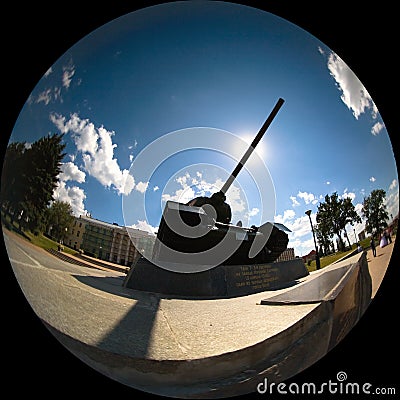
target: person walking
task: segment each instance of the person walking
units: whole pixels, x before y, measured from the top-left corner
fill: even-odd
[[[384,231],[381,236],[380,243],[380,247],[382,248],[388,245],[388,242]]]
[[[392,241],[390,231],[391,230],[387,229],[384,232],[384,234],[387,240],[388,244],[392,243]]]
[[[374,236],[372,236],[370,241],[370,245],[372,250],[373,256],[376,257],[376,247],[374,239]]]

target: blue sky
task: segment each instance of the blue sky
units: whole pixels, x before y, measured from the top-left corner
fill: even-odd
[[[81,40],[51,66],[29,96],[16,123],[10,140],[32,142],[49,133],[63,132],[67,152],[54,198],[70,202],[76,215],[87,213],[98,219],[141,227],[157,227],[163,206],[168,199],[183,201],[199,193],[207,194],[218,189],[245,145],[239,138],[248,141],[255,136],[280,96],[285,102],[257,149],[257,155],[227,194],[234,212],[234,223],[239,219],[258,224],[273,218],[291,228],[289,247],[294,247],[297,256],[307,254],[313,247],[308,218],[303,212],[311,208],[314,218],[319,200],[335,191],[341,196],[350,196],[359,213],[363,199],[374,189],[385,189],[388,210],[394,217],[398,212],[398,177],[391,143],[383,121],[368,91],[338,55],[304,30],[270,13],[241,5],[222,2],[196,2],[188,1],[150,7],[128,14],[105,25]],[[172,153],[168,159],[160,159],[154,148],[169,134],[171,147],[160,149]],[[151,177],[141,175],[140,162],[147,161],[154,173]],[[144,201],[146,214],[136,213],[136,205]],[[177,152],[178,143],[187,143],[186,150]],[[123,203],[130,211],[124,221]],[[361,223],[355,227],[357,233],[364,228]],[[353,227],[347,229],[353,242]]]

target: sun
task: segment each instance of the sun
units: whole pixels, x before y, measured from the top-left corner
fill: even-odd
[[[266,161],[268,153],[266,144],[261,140],[256,147],[254,151],[264,162]],[[239,135],[240,140],[241,139],[249,146],[251,145],[254,139],[255,135],[253,135],[249,133],[244,133]]]

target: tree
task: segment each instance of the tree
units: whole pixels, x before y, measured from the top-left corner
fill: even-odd
[[[29,207],[27,211],[29,222],[29,228],[33,229],[41,227],[46,209],[53,199],[53,193],[58,183],[58,176],[60,172],[61,161],[65,155],[63,152],[65,146],[62,142],[63,135],[52,134],[42,138],[32,144],[30,151],[31,165],[31,174],[28,175],[28,201]]]
[[[342,251],[345,247],[341,234],[345,229],[345,228],[348,223],[352,224],[356,222],[361,222],[361,218],[357,213],[349,197],[340,199],[336,191],[331,195],[325,195],[325,202],[320,203],[318,206],[318,211],[316,216],[316,220],[319,226],[323,226],[324,228],[325,234],[336,235],[339,241],[339,246]]]
[[[356,223],[360,223],[362,222],[361,218],[357,213],[353,204],[352,203],[351,198],[347,197],[343,199],[342,203],[341,224],[343,224],[343,228],[345,236],[346,237],[348,241],[349,247],[351,247],[350,241],[346,229],[346,225],[349,224],[352,226]]]
[[[321,221],[315,226],[315,230],[316,236],[319,246],[320,249],[323,249],[323,254],[326,255],[331,252],[330,251],[332,243],[332,236],[333,236],[329,229],[324,222],[325,221]]]
[[[72,212],[72,208],[69,203],[56,200],[47,208],[46,213],[46,226],[48,231],[51,231],[51,236],[55,238],[58,241],[62,240],[64,241],[67,234],[67,230],[71,225],[74,219]]]
[[[366,223],[365,228],[366,232],[375,235],[384,230],[387,226],[387,221],[389,220],[389,216],[385,206],[386,192],[382,189],[377,189],[372,191],[370,195],[366,198],[364,198],[362,211],[363,215],[366,219]]]
[[[10,216],[12,221],[18,216],[20,215],[23,208],[24,196],[26,185],[26,172],[28,169],[26,165],[27,161],[27,157],[25,153],[28,148],[25,142],[16,142],[10,144],[8,147],[4,157],[1,181],[1,201],[3,210]]]
[[[1,198],[5,208],[10,215],[18,216],[20,221],[20,227],[28,228],[34,231],[41,230],[45,211],[53,199],[53,192],[58,182],[58,176],[60,172],[61,161],[65,155],[63,151],[66,145],[62,143],[63,134],[53,134],[41,138],[29,146],[25,143],[20,143],[16,142],[9,145],[6,151],[2,177]]]

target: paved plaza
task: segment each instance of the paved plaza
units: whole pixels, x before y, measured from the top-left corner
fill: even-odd
[[[130,289],[123,287],[124,273],[90,265],[86,267],[69,264],[30,244],[12,233],[4,232],[6,244],[15,275],[35,313],[49,328],[53,334],[75,354],[86,362],[91,363],[107,376],[107,369],[99,365],[105,363],[128,365],[141,359],[165,363],[166,373],[172,373],[171,360],[176,363],[192,360],[203,360],[198,366],[205,369],[209,368],[209,376],[203,371],[203,378],[211,379],[216,360],[229,354],[230,366],[218,364],[221,374],[227,374],[232,367],[232,374],[242,363],[248,364],[250,356],[258,367],[267,367],[259,365],[269,351],[274,354],[270,347],[260,347],[267,339],[279,336],[288,343],[296,339],[292,334],[282,335],[302,320],[301,329],[308,332],[314,324],[309,315],[321,315],[316,311],[321,303],[280,306],[261,305],[262,300],[285,291],[284,289],[231,298],[202,300],[169,297]],[[394,243],[382,249],[377,247],[377,258],[367,249],[368,266],[372,280],[372,298],[375,296],[385,274],[393,249]],[[308,349],[311,362],[321,356],[317,349]],[[122,382],[128,383],[132,375],[123,372],[118,374]],[[144,373],[142,391],[152,385]],[[250,377],[254,371],[244,371],[242,378]],[[197,390],[206,392],[207,383],[204,387],[200,384]],[[248,352],[243,363],[244,350]],[[295,331],[297,336],[303,333]]]

